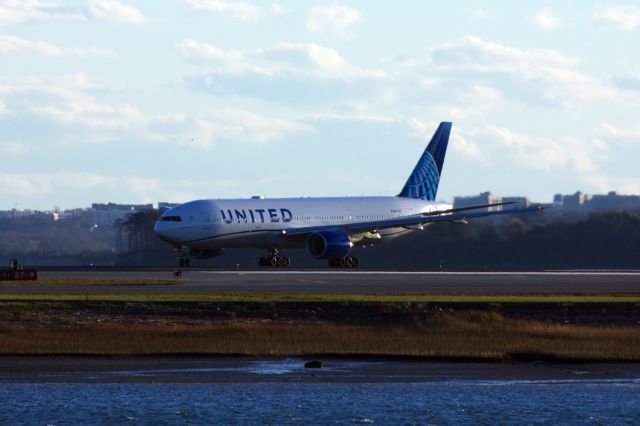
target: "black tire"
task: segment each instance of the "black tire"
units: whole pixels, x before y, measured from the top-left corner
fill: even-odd
[[[284,257],[283,260],[283,267],[287,268],[288,267],[291,265],[291,259],[288,257]]]
[[[353,257],[353,266],[354,268],[358,268],[360,266],[360,262],[358,258],[357,257]]]
[[[346,257],[341,257],[338,261],[338,265],[342,268],[344,268],[346,265]]]
[[[277,258],[277,266],[280,267],[284,267],[284,258],[279,256]]]
[[[273,267],[277,267],[278,265],[278,257],[274,256],[272,256],[269,260],[269,266]]]
[[[350,256],[346,256],[344,260],[344,263],[345,267],[349,268],[353,268],[354,264],[354,261],[352,257]]]

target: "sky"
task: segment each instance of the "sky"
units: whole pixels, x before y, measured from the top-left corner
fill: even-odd
[[[86,207],[95,202],[135,203],[180,202],[201,198],[397,195],[440,121],[454,122],[438,196],[442,200],[489,191],[502,196],[527,195],[536,201],[549,202],[555,193],[640,193],[640,2],[624,3],[580,0],[557,2],[525,1],[389,2],[364,0],[343,2],[211,0],[122,1],[0,0],[0,210]]]

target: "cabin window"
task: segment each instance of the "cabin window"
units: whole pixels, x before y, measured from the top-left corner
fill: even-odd
[[[164,221],[182,222],[182,218],[179,216],[164,216],[159,220]]]

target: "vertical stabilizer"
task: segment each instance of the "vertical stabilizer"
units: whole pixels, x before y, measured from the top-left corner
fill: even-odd
[[[441,122],[431,140],[398,196],[402,197],[420,199],[434,201],[436,196],[452,125],[452,122]]]

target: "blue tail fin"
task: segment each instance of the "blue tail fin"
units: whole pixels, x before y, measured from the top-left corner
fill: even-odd
[[[431,140],[404,186],[402,190],[398,196],[402,197],[420,199],[434,201],[436,197],[439,181],[441,174],[452,125],[452,122],[441,122]]]

